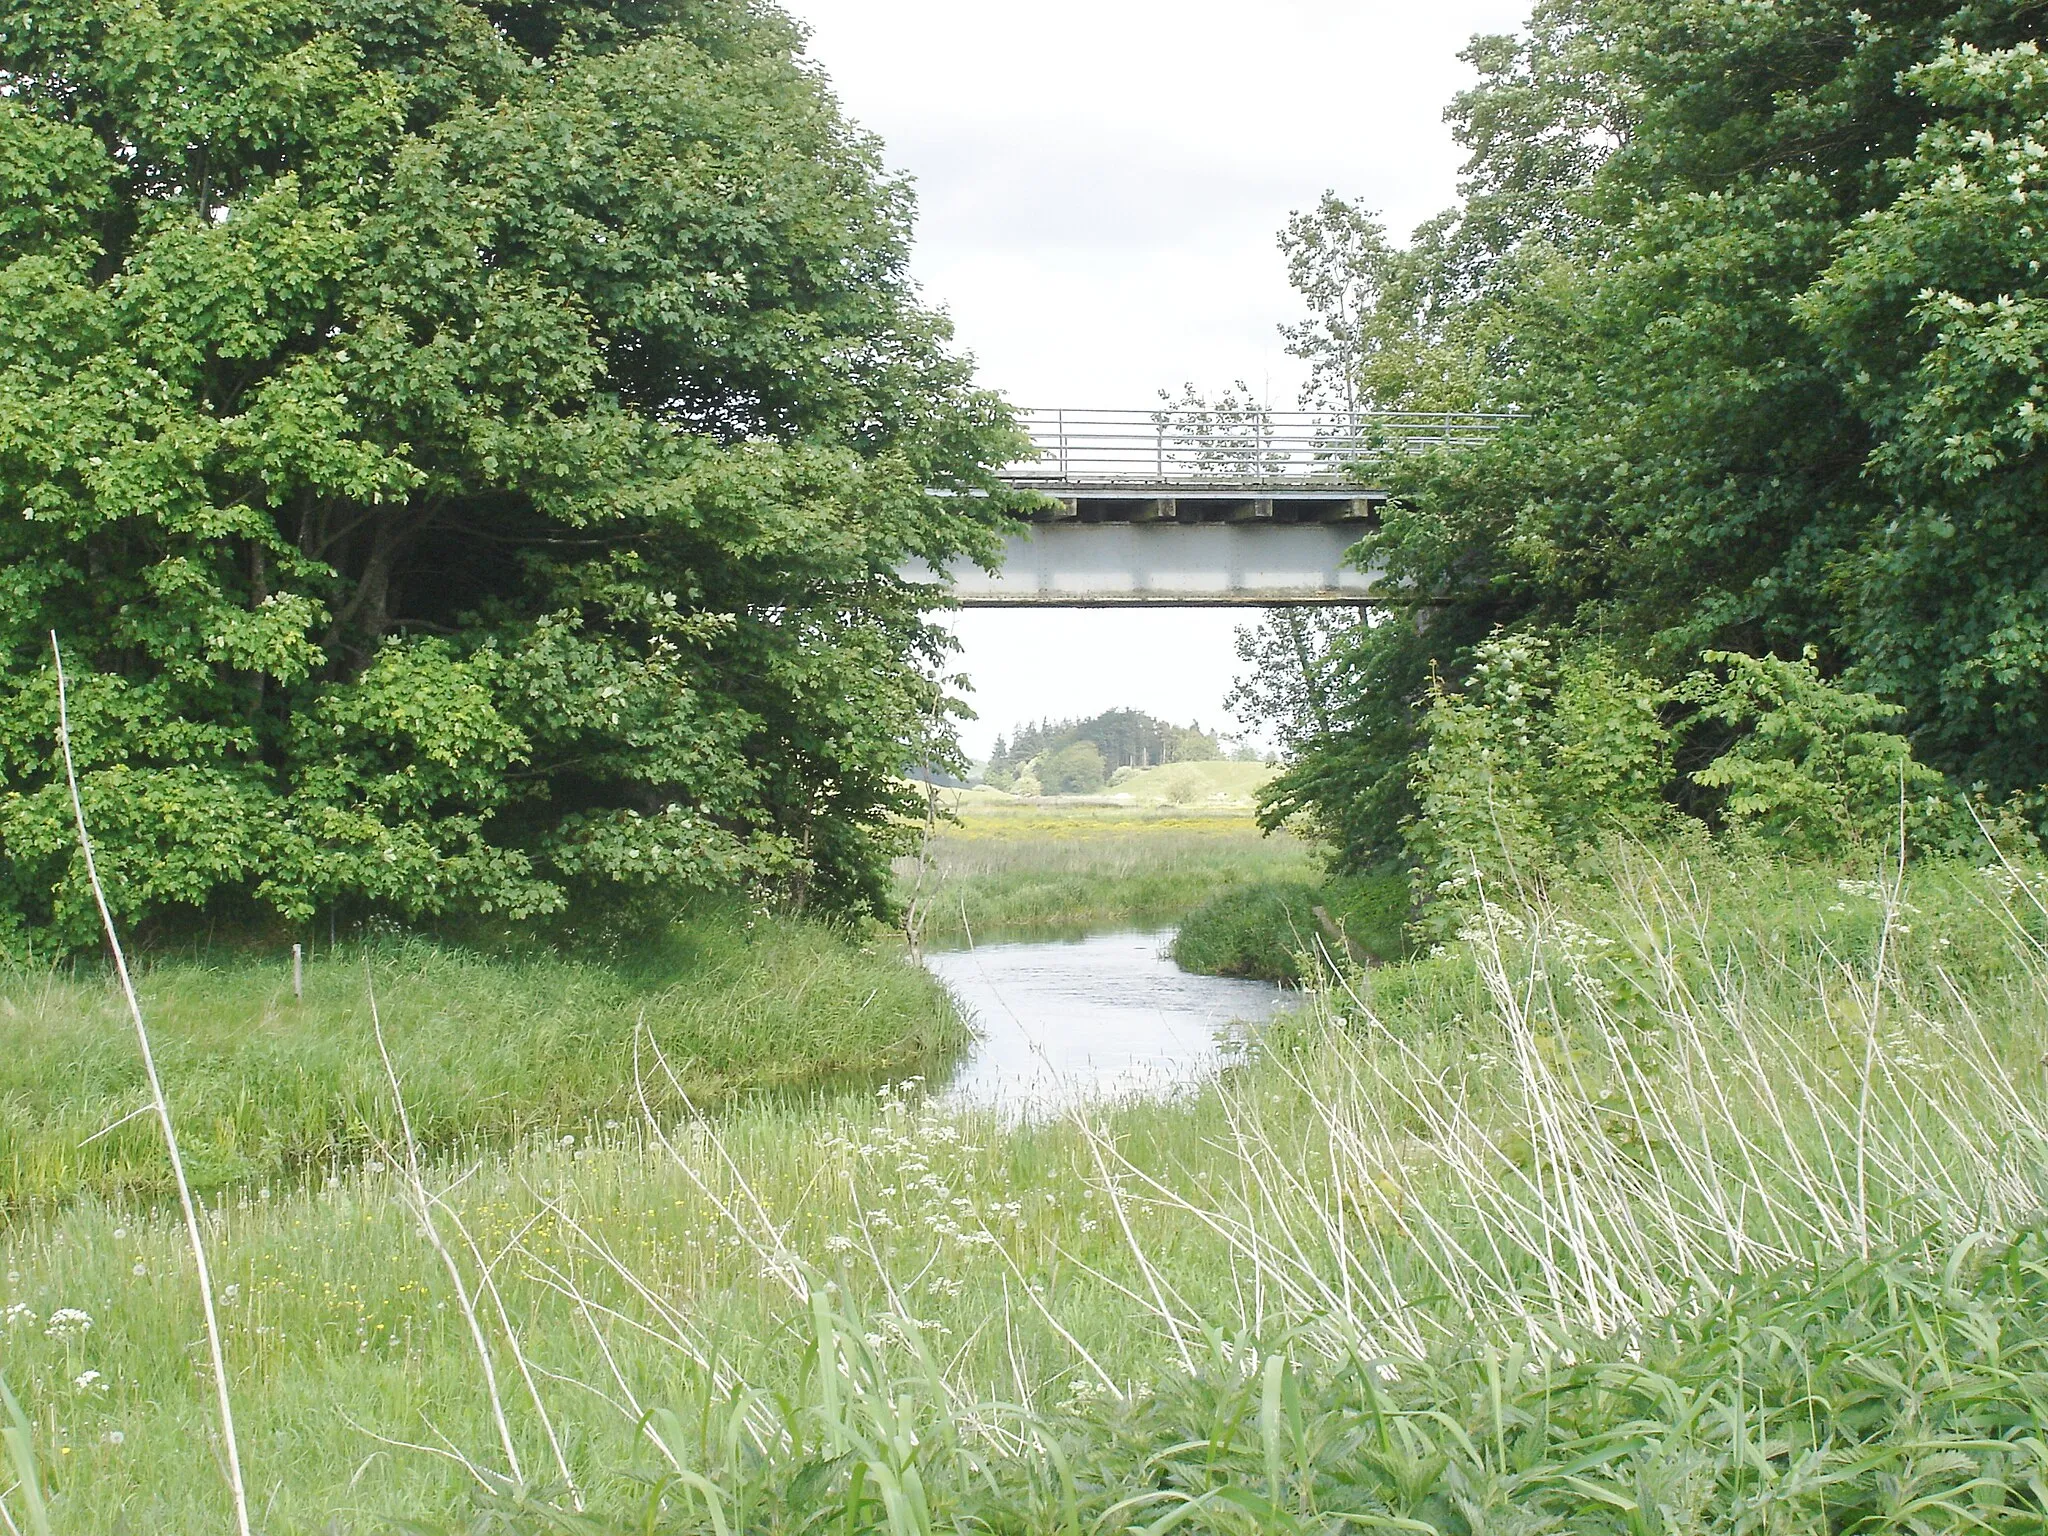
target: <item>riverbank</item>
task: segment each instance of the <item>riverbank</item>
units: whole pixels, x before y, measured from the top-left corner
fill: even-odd
[[[636,1115],[635,1040],[660,1048],[676,1071],[651,1090],[666,1114],[686,1095],[701,1102],[838,1073],[906,1073],[965,1046],[969,1035],[942,989],[886,938],[865,943],[832,930],[742,909],[715,908],[681,920],[626,962],[535,952],[507,956],[400,939],[316,954],[305,969],[303,998],[293,997],[288,956],[233,954],[210,960],[158,959],[141,967],[139,990],[192,1175],[202,1192],[286,1184],[343,1171],[395,1144],[399,1125],[370,1027],[371,986],[420,1146],[429,1154],[506,1148],[532,1136],[584,1138]],[[172,1190],[154,1119],[131,1116],[146,1095],[131,1024],[103,966],[0,974],[0,1213],[85,1195],[147,1202]]]
[[[957,821],[939,823],[922,856],[899,859],[895,869],[900,900],[915,904],[922,941],[937,946],[982,939],[1072,935],[1109,928],[1169,926],[1220,894],[1263,882],[1307,880],[1317,868],[1309,848],[1285,832],[1263,834],[1246,809],[1148,809],[1098,804],[1001,803],[966,800],[957,805]]]
[[[678,920],[664,937],[621,961],[547,952],[489,953],[401,938],[312,954],[300,998],[292,996],[287,954],[228,951],[210,958],[157,957],[142,965],[139,986],[194,1178],[202,1192],[284,1185],[372,1158],[397,1136],[397,1122],[369,1026],[369,985],[374,984],[395,1062],[409,1088],[414,1129],[425,1152],[500,1150],[532,1135],[586,1135],[634,1118],[634,1039],[642,1026],[675,1067],[656,1099],[720,1102],[753,1089],[925,1072],[966,1046],[969,1033],[939,984],[905,959],[894,935],[855,936],[758,912],[715,907]],[[1308,867],[1307,852],[1289,839],[1264,839],[1241,813],[1018,806],[971,811],[928,850],[925,937],[931,943],[1173,922],[1213,894]],[[153,1201],[171,1192],[153,1121],[131,1114],[143,1100],[142,1073],[122,1004],[99,964],[0,974],[0,1215],[84,1195]]]
[[[836,1530],[926,1529],[977,1518],[1019,1529],[1126,1529],[1176,1513],[1190,1532],[1313,1526],[1339,1511],[1422,1531],[1466,1530],[1445,1479],[1476,1509],[1601,1532],[1651,1518],[1731,1531],[1769,1504],[1783,1529],[1822,1531],[1914,1478],[1915,1497],[2036,1518],[2026,1445],[2048,1316],[2031,1239],[2048,1163],[2038,1064],[2048,1045],[2048,880],[1935,865],[1892,887],[1870,869],[1790,866],[1694,850],[1627,861],[1544,905],[1489,910],[1434,954],[1383,968],[1273,1027],[1264,1051],[1198,1095],[1025,1127],[939,1113],[912,1087],[817,1104],[743,1103],[715,1122],[644,1114],[585,1141],[533,1135],[496,1157],[434,1165],[435,1219],[473,1290],[486,1262],[495,1290],[480,1314],[529,1508],[503,1511],[505,1531],[561,1530],[530,1503],[588,1504],[592,1530],[625,1531],[672,1457],[703,1483],[668,1483],[658,1529],[698,1530],[795,1527],[825,1511]],[[397,1169],[356,1164],[308,1189],[224,1203],[212,1232],[245,1455],[269,1534],[381,1528],[393,1515],[462,1528],[511,1466],[469,1327]],[[89,1198],[0,1236],[6,1371],[34,1414],[38,1455],[59,1477],[59,1531],[217,1529],[222,1495],[208,1446],[208,1398],[190,1353],[198,1310],[173,1213]],[[930,1517],[891,1527],[891,1499],[914,1479]],[[433,1453],[443,1435],[478,1471]]]
[[[1326,877],[1317,881],[1263,881],[1227,888],[1187,914],[1179,925],[1171,947],[1175,963],[1190,971],[1300,985],[1326,975],[1335,966],[1381,964],[1401,959],[1407,949],[1405,929],[1411,901],[1410,881],[1404,872],[1361,877]]]

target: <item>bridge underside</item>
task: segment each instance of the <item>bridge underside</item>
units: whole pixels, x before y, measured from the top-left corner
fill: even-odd
[[[1386,498],[1383,492],[1352,487],[1305,484],[1299,479],[1261,484],[1255,481],[1218,484],[1216,479],[1175,482],[1138,482],[1129,478],[1088,481],[1038,479],[1018,475],[1011,483],[1040,491],[1049,499],[1033,520],[1040,523],[1206,524],[1287,525],[1303,523],[1362,525],[1372,523]]]
[[[966,561],[955,561],[941,574],[925,566],[905,573],[915,580],[948,580],[959,603],[966,607],[1233,606],[1357,605],[1371,599],[1377,584],[1377,574],[1346,567],[1342,558],[1367,530],[1362,522],[1087,522],[1071,519],[1023,525],[1010,535],[1008,555],[993,575]]]

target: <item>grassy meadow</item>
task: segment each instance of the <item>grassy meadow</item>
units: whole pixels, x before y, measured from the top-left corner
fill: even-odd
[[[924,943],[941,944],[1030,935],[1073,934],[1113,927],[1171,925],[1224,892],[1262,882],[1309,879],[1317,868],[1310,849],[1286,833],[1262,834],[1246,809],[1159,808],[987,800],[964,797],[955,802],[954,821],[939,823],[923,854],[897,860],[898,894],[913,908]]]
[[[764,914],[715,910],[677,922],[662,940],[628,962],[548,954],[492,955],[403,940],[347,946],[306,965],[303,998],[293,997],[288,956],[161,959],[142,967],[139,988],[194,1182],[206,1191],[292,1182],[361,1161],[398,1137],[398,1124],[370,1030],[372,984],[396,1067],[412,1090],[412,1129],[426,1152],[503,1146],[533,1134],[588,1134],[633,1118],[635,1034],[659,1046],[677,1066],[678,1083],[657,1095],[671,1105],[840,1072],[905,1073],[963,1046],[968,1035],[940,987],[884,940],[870,943]],[[0,974],[0,1213],[83,1195],[159,1200],[172,1190],[154,1118],[129,1115],[146,1101],[143,1074],[125,1007],[104,965]]]
[[[1783,1531],[2041,1529],[2048,1467],[2037,1424],[2048,1390],[2048,1260],[2036,1235],[2048,1173],[2048,879],[2024,869],[1794,867],[1701,849],[1617,855],[1605,878],[1482,912],[1434,953],[1344,977],[1269,1032],[1260,1051],[1206,1090],[1022,1129],[936,1111],[913,1084],[811,1104],[744,1100],[710,1119],[680,1113],[654,1090],[614,1127],[427,1161],[415,1183],[400,1146],[290,1189],[224,1192],[207,1214],[250,1494],[263,1531],[709,1531]],[[0,1356],[55,1531],[220,1531],[225,1510],[192,1275],[173,1210],[120,1191],[19,1214],[0,1235]],[[404,1091],[422,1103],[445,1091],[414,1063]],[[645,1036],[643,1079],[665,1080]]]

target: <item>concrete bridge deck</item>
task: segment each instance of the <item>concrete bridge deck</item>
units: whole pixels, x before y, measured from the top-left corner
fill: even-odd
[[[995,575],[958,560],[939,573],[921,564],[903,573],[912,580],[948,582],[957,601],[967,607],[1350,605],[1403,600],[1372,571],[1347,566],[1345,555],[1374,526],[1388,493],[1374,478],[1400,456],[1481,442],[1504,417],[1383,413],[1319,414],[1200,410],[1168,406],[1149,411],[1055,409],[1019,412],[1035,453],[1003,474],[1009,484],[1042,492],[1041,509],[1009,536],[1009,552]]]

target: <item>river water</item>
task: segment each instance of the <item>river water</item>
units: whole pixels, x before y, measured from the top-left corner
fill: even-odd
[[[1264,1021],[1285,1003],[1287,994],[1267,983],[1182,972],[1166,954],[1174,932],[1108,932],[1072,941],[984,944],[968,950],[927,952],[924,963],[950,988],[980,1036],[957,1067],[936,1087],[942,1103],[957,1107],[993,1108],[1017,1118],[1043,1118],[1080,1102],[1169,1093],[1216,1071],[1246,1027]]]

